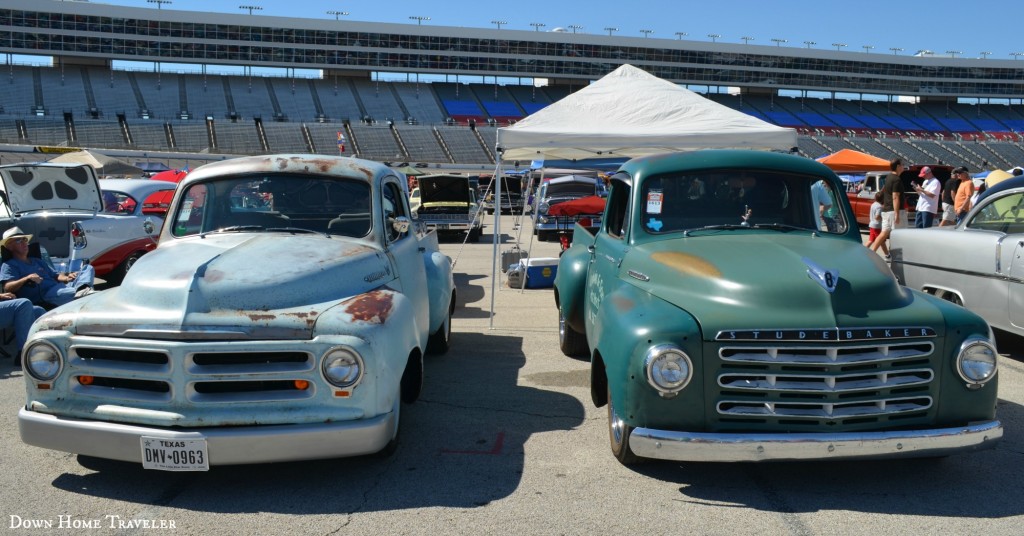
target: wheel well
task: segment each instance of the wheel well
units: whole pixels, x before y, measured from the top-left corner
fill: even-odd
[[[960,304],[964,303],[963,297],[959,291],[927,286],[922,288],[922,291],[926,293],[947,301]]]
[[[591,398],[596,407],[602,407],[608,403],[607,388],[608,383],[606,371],[602,356],[599,351],[595,350],[592,357],[591,376]]]
[[[400,385],[402,402],[410,404],[417,400],[421,392],[423,379],[423,358],[422,353],[419,348],[414,348],[410,353],[402,376]]]

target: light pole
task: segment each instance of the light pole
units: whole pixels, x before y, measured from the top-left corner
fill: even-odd
[[[710,33],[706,35],[708,36],[707,37],[711,38],[713,42],[716,42],[716,39],[721,37],[721,35],[719,34],[714,33]]]
[[[644,34],[646,39],[648,37],[652,32],[653,34],[653,30],[647,29],[642,29],[638,31]]]
[[[862,45],[862,47],[865,51],[865,53],[870,53],[870,51],[875,47],[872,45]]]
[[[779,38],[772,38],[769,40],[776,43],[777,47],[781,47],[781,44],[786,43],[789,41],[787,39]]]
[[[987,59],[988,56],[992,54],[992,52],[988,51],[982,51],[978,53],[982,56],[982,59]]]
[[[750,41],[756,39],[753,37],[747,36],[743,36],[739,38],[746,44],[749,44]]]
[[[619,30],[617,27],[605,27],[604,30],[608,31],[610,37],[612,34],[612,33]]]
[[[577,33],[577,30],[582,30],[584,27],[581,25],[577,25],[573,24],[568,26],[572,31],[574,34]]]
[[[962,51],[954,50],[947,50],[946,53],[951,55],[951,57],[955,58],[958,54],[962,54]]]
[[[169,4],[174,3],[170,0],[147,0],[148,3],[152,3],[157,4],[158,8],[158,10],[162,9],[162,4]]]
[[[1011,52],[1010,55],[1013,56],[1014,56],[1014,60],[1016,60],[1020,58],[1022,56],[1024,56],[1024,52]]]
[[[686,32],[675,32],[675,36],[676,35],[678,40],[681,40],[684,36],[688,36],[688,33]]]
[[[888,49],[892,51],[894,55],[898,55],[898,53],[903,51],[905,49],[898,47],[891,47]]]
[[[345,11],[331,10],[330,10],[325,13],[329,15],[334,15],[336,18],[336,20],[340,20],[340,16],[347,16],[351,13]]]
[[[534,30],[539,32],[541,28],[546,26],[547,25],[543,23],[533,22],[528,24],[536,29]]]
[[[259,11],[263,9],[262,7],[254,5],[241,5],[240,4],[239,9],[246,10],[248,10],[249,14],[249,15],[253,15],[253,11]]]
[[[813,41],[803,41],[803,42],[809,50],[812,46],[817,44],[817,42]]]
[[[843,48],[848,46],[848,45],[844,43],[832,43],[832,46],[835,46],[838,52],[839,51]]]
[[[491,23],[496,25],[498,30],[500,30],[502,25],[504,25],[508,24],[508,22],[504,20],[492,20]]]
[[[410,21],[411,20],[416,20],[418,25],[422,25],[423,20],[424,21],[429,21],[432,19],[428,16],[409,16]]]

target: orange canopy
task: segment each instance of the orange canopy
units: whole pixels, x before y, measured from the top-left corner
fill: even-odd
[[[864,153],[850,149],[843,149],[833,154],[819,158],[817,160],[836,172],[848,172],[885,171],[890,170],[890,164],[887,160]]]

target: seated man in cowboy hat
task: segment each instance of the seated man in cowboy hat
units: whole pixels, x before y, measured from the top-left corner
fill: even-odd
[[[0,269],[0,280],[3,284],[3,291],[13,293],[20,298],[28,298],[33,304],[48,307],[60,306],[91,292],[94,281],[94,268],[87,264],[80,272],[58,273],[39,257],[29,257],[29,245],[33,235],[23,233],[19,227],[13,227],[4,232],[0,247],[10,253],[10,257]]]

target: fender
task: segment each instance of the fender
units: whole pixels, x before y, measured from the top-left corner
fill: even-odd
[[[691,409],[704,406],[704,399],[702,331],[697,320],[684,310],[631,285],[621,285],[604,298],[598,311],[592,311],[594,320],[587,333],[591,345],[601,357],[613,397],[623,412],[621,416],[629,422],[659,422],[666,418],[676,420],[673,429],[678,429],[680,419],[685,419],[688,425],[703,425],[703,412]],[[693,366],[693,377],[689,386],[674,398],[664,399],[644,381],[621,381],[614,378],[646,378],[645,357],[649,348],[663,343],[672,343],[679,346],[691,359]],[[592,392],[592,399],[604,401],[605,393]]]
[[[585,228],[577,224],[574,230],[572,246],[563,253],[559,261],[559,265],[554,282],[556,306],[560,307],[565,315],[567,324],[580,333],[586,333],[584,318],[584,300],[588,270],[593,256],[589,249],[595,241],[595,237]]]
[[[427,332],[431,334],[435,332],[445,320],[455,298],[454,291],[454,285],[451,259],[435,249],[428,248],[423,254],[423,259],[428,288],[429,304],[429,328]]]

